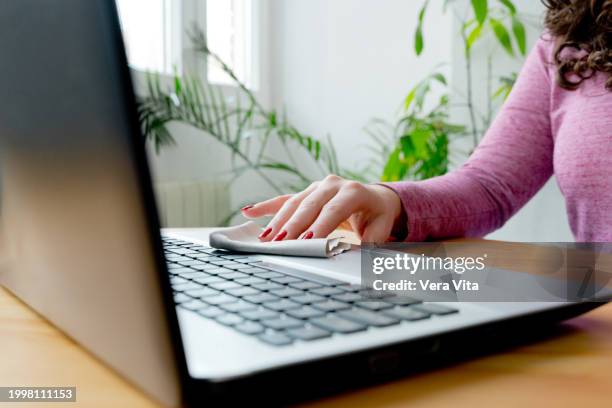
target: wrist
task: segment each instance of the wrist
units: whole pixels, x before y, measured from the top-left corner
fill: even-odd
[[[392,216],[393,222],[393,226],[391,230],[389,240],[402,242],[408,237],[407,216],[402,202],[397,192],[390,187],[384,184],[375,184],[371,186],[375,188],[380,194],[387,207],[386,211]]]

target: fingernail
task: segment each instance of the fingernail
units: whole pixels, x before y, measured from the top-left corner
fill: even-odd
[[[242,211],[245,211],[250,209],[254,207],[254,205],[248,205],[244,207],[240,210]]]
[[[288,232],[284,230],[277,234],[276,237],[272,240],[275,241],[281,241],[286,237],[287,233]]]
[[[262,239],[268,236],[272,230],[270,227],[266,229],[259,235],[259,239]]]
[[[303,237],[302,239],[307,240],[312,239],[314,235],[315,234],[311,231],[308,231]]]

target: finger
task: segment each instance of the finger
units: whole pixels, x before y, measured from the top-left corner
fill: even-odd
[[[287,234],[282,229],[287,220],[291,217],[299,205],[303,200],[306,197],[317,188],[318,183],[314,183],[303,191],[294,195],[284,202],[280,209],[276,213],[263,232],[259,237],[261,241],[266,242],[273,240],[281,240],[285,238]]]
[[[323,208],[339,191],[339,185],[335,184],[322,184],[310,194],[304,198],[290,218],[286,222],[282,229],[287,232],[285,239],[296,239],[312,225]]]
[[[314,222],[308,230],[313,233],[313,238],[322,238],[326,237],[332,232],[344,221],[360,209],[367,198],[364,186],[358,183],[347,183],[336,196],[325,205]]]
[[[265,216],[270,216],[275,214],[281,208],[284,203],[293,196],[290,194],[275,197],[271,199],[247,206],[241,209],[242,214],[247,218],[252,219],[259,218]]]
[[[393,220],[387,216],[382,215],[375,218],[368,223],[365,228],[362,238],[362,243],[383,243],[387,241],[393,226]]]

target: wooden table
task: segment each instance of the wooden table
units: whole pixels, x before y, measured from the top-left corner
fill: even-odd
[[[409,377],[392,383],[355,391],[313,403],[314,406],[439,407],[601,407],[612,406],[612,304],[565,323],[563,330],[552,338],[496,355],[481,358],[451,367]],[[35,386],[77,386],[78,403],[38,403],[35,407],[156,407],[155,403],[69,339],[0,286],[0,386],[30,385]],[[15,407],[24,408],[26,404],[14,404]],[[0,403],[0,408],[10,405]]]

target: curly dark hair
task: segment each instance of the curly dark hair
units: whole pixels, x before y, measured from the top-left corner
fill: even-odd
[[[541,0],[547,9],[545,20],[545,26],[549,33],[555,38],[556,44],[554,54],[554,58],[557,69],[557,81],[562,88],[572,90],[577,89],[583,81],[592,77],[597,71],[608,75],[606,86],[608,90],[612,90],[612,0]],[[576,51],[572,53],[563,52],[569,50]]]

